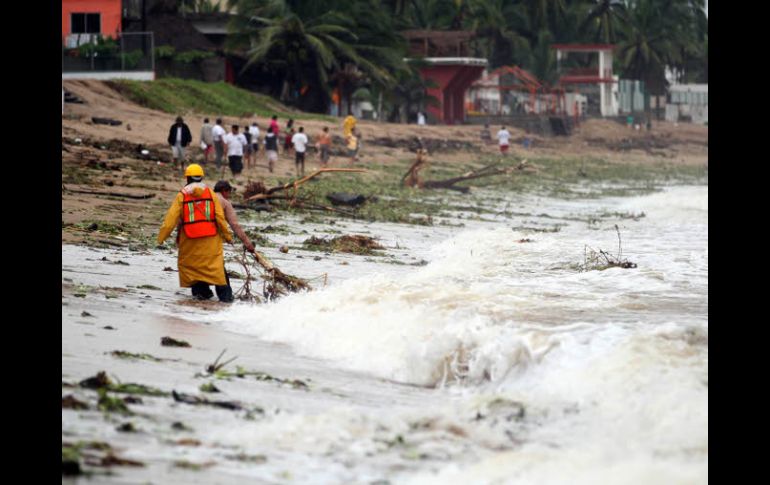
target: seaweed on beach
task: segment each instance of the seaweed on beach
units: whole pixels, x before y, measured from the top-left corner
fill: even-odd
[[[62,409],[86,410],[89,409],[88,404],[79,400],[72,395],[69,395],[62,397]]]
[[[313,236],[303,242],[303,245],[307,248],[322,251],[339,252],[343,252],[362,255],[376,255],[381,254],[374,250],[386,249],[371,237],[360,235],[344,235],[329,239]]]
[[[205,405],[227,409],[232,410],[240,410],[244,408],[240,403],[233,401],[211,401],[207,399],[188,394],[178,393],[174,390],[172,390],[172,395],[175,401],[193,405]]]
[[[101,371],[96,375],[80,381],[79,386],[83,388],[97,390],[103,389],[107,391],[116,393],[135,394],[160,397],[165,397],[170,395],[168,393],[152,387],[134,383],[115,383],[108,377],[104,371]]]
[[[182,347],[188,348],[192,346],[188,342],[187,341],[177,340],[167,336],[163,336],[161,340],[161,346]]]
[[[160,362],[173,359],[165,359],[156,357],[146,353],[132,353],[127,351],[119,350],[115,350],[107,353],[113,356],[119,358],[137,360],[147,360],[156,362]]]

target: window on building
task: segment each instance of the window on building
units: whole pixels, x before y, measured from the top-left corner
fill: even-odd
[[[97,13],[71,13],[71,33],[76,34],[97,34],[101,32],[101,14]]]

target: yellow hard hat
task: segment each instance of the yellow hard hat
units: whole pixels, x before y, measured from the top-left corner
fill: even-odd
[[[203,177],[204,173],[203,168],[198,164],[191,164],[186,168],[185,173],[185,177]]]

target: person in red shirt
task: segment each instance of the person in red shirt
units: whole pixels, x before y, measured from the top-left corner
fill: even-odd
[[[271,119],[270,124],[269,126],[272,128],[272,132],[276,137],[277,140],[279,136],[279,125],[277,121],[277,116],[273,115]]]

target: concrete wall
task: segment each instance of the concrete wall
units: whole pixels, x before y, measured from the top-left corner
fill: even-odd
[[[105,71],[103,72],[74,72],[62,73],[62,79],[82,79],[105,80],[121,79],[145,81],[155,80],[155,73],[151,71]]]

